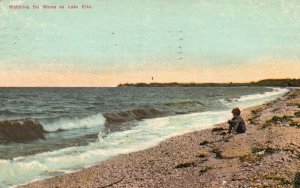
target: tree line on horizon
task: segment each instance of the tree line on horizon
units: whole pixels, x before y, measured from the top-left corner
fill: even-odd
[[[261,80],[256,82],[240,83],[231,83],[233,82],[227,83],[180,83],[176,82],[166,83],[159,83],[155,82],[151,83],[129,83],[119,84],[118,87],[223,87],[244,86],[260,86],[281,87],[300,87],[300,79],[264,79],[266,80]]]

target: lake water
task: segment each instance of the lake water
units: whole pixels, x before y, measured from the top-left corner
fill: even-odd
[[[209,128],[215,124],[223,122],[230,118],[232,107],[244,108],[260,104],[277,98],[283,95],[288,89],[259,87],[158,87],[150,88],[121,87],[117,88],[0,88],[0,95],[0,120],[10,120],[33,119],[41,123],[48,132],[44,139],[21,143],[0,143],[0,187],[9,187],[39,179],[43,179],[81,169],[108,159],[117,155],[148,148],[170,137],[193,131]]]

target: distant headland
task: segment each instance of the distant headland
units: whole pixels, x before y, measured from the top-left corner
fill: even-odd
[[[227,83],[179,83],[175,82],[167,83],[155,83],[157,82],[151,83],[129,83],[119,84],[118,87],[225,87],[246,86],[260,86],[281,87],[300,87],[300,79],[264,79],[266,80],[261,80],[256,82],[240,83],[231,83],[233,82]]]

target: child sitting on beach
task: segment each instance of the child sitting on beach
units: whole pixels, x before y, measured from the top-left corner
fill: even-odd
[[[246,132],[246,128],[245,123],[242,117],[240,116],[241,112],[239,108],[234,108],[232,111],[233,117],[232,119],[228,121],[229,127],[229,132],[228,130],[229,135],[233,130],[233,133],[244,133]]]

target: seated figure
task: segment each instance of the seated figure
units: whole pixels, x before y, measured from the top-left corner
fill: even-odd
[[[239,134],[240,133],[245,133],[246,131],[246,126],[244,121],[242,117],[240,116],[241,112],[239,108],[234,108],[232,111],[233,118],[232,119],[228,121],[229,126],[229,130],[228,133],[230,134],[231,132]]]

